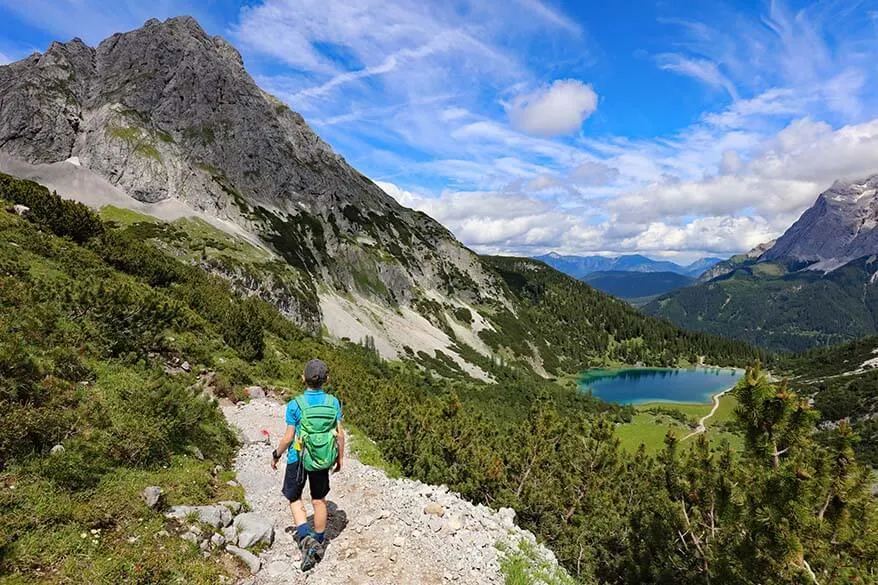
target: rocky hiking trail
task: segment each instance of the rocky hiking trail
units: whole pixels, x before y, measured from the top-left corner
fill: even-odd
[[[517,551],[522,541],[532,544],[540,565],[556,567],[554,555],[536,542],[532,534],[514,526],[514,512],[508,508],[497,511],[465,501],[442,486],[437,487],[406,479],[392,479],[380,470],[360,463],[348,448],[343,471],[331,476],[331,491],[328,497],[329,519],[327,531],[328,543],[323,561],[312,571],[303,574],[299,569],[300,553],[288,529],[292,526],[288,503],[280,493],[283,476],[283,463],[275,473],[269,466],[271,450],[285,430],[283,405],[269,398],[257,398],[245,403],[222,406],[225,416],[242,434],[243,444],[234,463],[237,479],[246,492],[246,501],[252,513],[274,522],[274,543],[262,551],[251,565],[253,574],[239,581],[243,585],[271,585],[307,583],[312,585],[367,584],[503,584],[498,545]],[[311,511],[306,489],[306,507]]]

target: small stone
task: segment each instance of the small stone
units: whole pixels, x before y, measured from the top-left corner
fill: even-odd
[[[242,508],[242,504],[240,502],[232,501],[222,501],[217,504],[224,506],[229,509],[232,514],[238,514]]]
[[[224,536],[220,534],[213,534],[210,540],[213,545],[217,547],[221,547],[227,542]]]
[[[127,539],[127,542],[130,544],[138,543],[139,537],[135,536],[132,536]]]
[[[213,475],[219,475],[223,470],[223,466],[220,465],[216,465],[213,469]]]
[[[205,539],[200,542],[200,549],[203,551],[207,551],[209,547],[209,541]]]
[[[64,446],[60,444],[56,444],[51,448],[50,453],[52,455],[57,455],[62,453],[66,450]]]
[[[204,460],[204,456],[200,449],[196,446],[190,445],[187,449],[197,460],[202,461]]]
[[[233,480],[230,480],[226,482],[226,485],[232,487],[237,487],[240,485],[237,481]]]
[[[440,531],[443,527],[443,523],[441,519],[437,517],[430,517],[429,522],[428,520],[428,525],[431,531],[435,533]]]
[[[188,372],[186,373],[191,372],[191,366],[188,361],[184,361],[180,366],[183,371]]]
[[[171,535],[168,531],[163,529],[155,533],[154,536],[156,538],[167,538]]]
[[[227,542],[235,543],[237,540],[237,531],[235,527],[231,525],[222,529],[222,534],[225,538]]]
[[[244,562],[248,567],[252,575],[258,573],[261,567],[261,560],[255,555],[246,550],[233,545],[227,545],[226,551],[236,556]]]
[[[156,509],[160,502],[162,495],[162,491],[160,487],[156,486],[150,486],[145,488],[141,494],[142,498],[150,509]]]
[[[504,528],[510,529],[514,527],[514,521],[516,514],[513,509],[504,507],[498,510],[497,514],[500,518],[501,524]]]
[[[21,204],[17,204],[13,206],[14,212],[18,215],[23,217],[28,215],[30,208]]]
[[[405,538],[401,536],[397,536],[393,541],[393,546],[398,547],[402,547],[405,543]]]
[[[254,399],[259,399],[267,397],[264,390],[261,386],[251,386],[244,389],[249,398]]]
[[[182,539],[195,544],[199,544],[199,539],[198,535],[190,531],[181,535]]]
[[[430,515],[442,518],[445,514],[445,508],[441,505],[435,502],[430,502],[424,509],[424,513]]]
[[[454,515],[448,519],[442,527],[442,531],[453,534],[459,531],[464,527],[464,523],[463,519],[458,515]]]

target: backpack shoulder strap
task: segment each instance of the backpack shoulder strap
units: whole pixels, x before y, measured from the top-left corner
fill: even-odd
[[[306,399],[304,394],[299,394],[294,400],[299,408],[302,415],[308,406]]]

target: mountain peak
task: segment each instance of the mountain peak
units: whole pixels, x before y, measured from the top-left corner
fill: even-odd
[[[837,181],[828,189],[819,195],[816,202],[778,239],[774,246],[761,256],[761,260],[791,260],[799,262],[819,263],[823,265],[839,265],[853,259],[875,253],[878,248],[878,180],[878,173],[860,181]]]

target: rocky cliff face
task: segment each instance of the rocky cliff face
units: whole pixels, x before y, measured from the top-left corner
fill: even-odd
[[[716,278],[729,274],[741,266],[750,263],[758,261],[763,254],[774,246],[777,240],[771,240],[771,241],[758,245],[745,254],[737,255],[727,260],[716,263],[698,276],[697,282],[707,282]]]
[[[864,181],[852,182],[839,181],[819,196],[815,204],[805,212],[797,222],[779,239],[773,247],[762,255],[761,260],[789,260],[811,263],[818,263],[827,268],[843,265],[851,260],[878,253],[878,175],[874,175]]]
[[[93,49],[77,39],[66,43],[53,43],[46,52],[0,68],[0,153],[34,164],[72,160],[144,203],[180,200],[198,212],[228,220],[258,235],[302,275],[295,292],[301,299],[295,306],[300,324],[320,323],[320,292],[353,293],[383,306],[409,306],[433,295],[470,304],[503,297],[499,285],[474,254],[457,242],[441,225],[422,214],[403,207],[343,160],[309,128],[301,116],[259,88],[245,70],[240,54],[220,37],[209,37],[193,18],[182,17],[160,22],[153,19],[137,30],[112,36]]]

